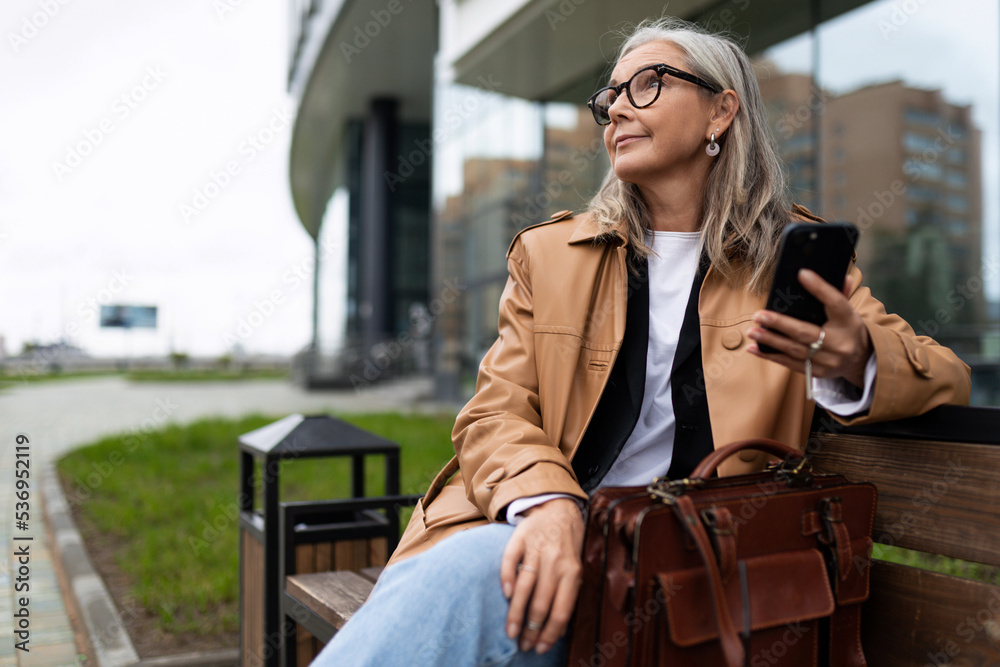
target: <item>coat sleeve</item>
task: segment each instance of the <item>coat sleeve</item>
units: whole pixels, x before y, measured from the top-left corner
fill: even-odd
[[[930,337],[917,335],[907,322],[896,315],[887,313],[882,303],[873,297],[868,288],[859,286],[851,296],[850,301],[866,324],[876,358],[877,368],[872,405],[867,413],[837,420],[847,424],[892,420],[917,415],[943,404],[968,404],[971,385],[970,368],[950,349],[940,345]],[[860,286],[860,271],[854,266],[852,273]]]
[[[534,340],[532,289],[522,241],[517,239],[508,254],[508,279],[500,300],[498,337],[485,356],[479,368],[475,395],[458,415],[452,437],[469,500],[491,521],[502,520],[505,507],[515,499],[546,493],[563,493],[586,500],[568,459],[543,430]]]

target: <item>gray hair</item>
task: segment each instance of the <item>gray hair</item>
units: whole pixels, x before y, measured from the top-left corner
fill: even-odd
[[[643,44],[660,41],[670,43],[684,53],[685,62],[677,65],[721,88],[734,90],[741,104],[733,122],[718,142],[722,148],[709,173],[705,195],[700,244],[715,268],[731,281],[745,280],[747,289],[760,294],[767,290],[777,253],[778,239],[789,218],[785,175],[773,141],[752,63],[739,45],[729,37],[710,33],[691,23],[670,17],[646,20],[626,32],[615,62]],[[645,258],[652,250],[645,244],[644,231],[649,227],[648,212],[637,185],[621,181],[610,168],[600,189],[590,202],[588,211],[606,234],[620,227],[636,257]],[[699,88],[704,95],[713,96],[711,91]]]

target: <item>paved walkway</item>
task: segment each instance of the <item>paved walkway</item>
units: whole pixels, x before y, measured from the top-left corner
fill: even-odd
[[[72,628],[59,590],[43,519],[40,474],[43,463],[53,461],[64,452],[108,434],[176,422],[182,423],[213,415],[237,417],[256,411],[281,416],[293,413],[355,412],[402,409],[436,410],[442,407],[425,402],[431,391],[430,380],[414,380],[377,385],[364,391],[306,392],[283,381],[268,380],[216,383],[129,383],[118,377],[78,379],[19,385],[0,390],[0,515],[0,543],[8,552],[0,558],[0,667],[79,665]],[[30,458],[27,530],[16,525],[15,468],[18,434],[27,436]],[[29,652],[16,650],[19,600],[28,595]],[[21,565],[16,551],[28,548],[28,582],[18,580]],[[26,582],[30,591],[14,590]]]

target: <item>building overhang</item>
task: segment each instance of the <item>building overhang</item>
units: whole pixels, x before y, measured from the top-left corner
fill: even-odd
[[[499,93],[535,100],[583,103],[608,75],[619,40],[615,30],[664,13],[663,0],[629,0],[625,2],[603,2],[596,0],[512,0],[508,3],[497,3],[493,0],[451,0],[443,11],[442,46],[449,50],[441,55],[442,64],[450,68],[453,81],[474,86],[484,79],[495,82]],[[686,20],[701,21],[711,29],[747,33],[746,26],[752,26],[745,48],[752,54],[810,29],[813,22],[810,6],[822,5],[819,23],[862,5],[869,0],[828,0],[808,2],[801,0],[770,0],[761,3],[744,0],[672,0],[667,7],[670,14]]]
[[[444,80],[475,86],[487,85],[501,94],[534,100],[582,103],[607,76],[617,43],[615,29],[664,12],[663,0],[632,0],[608,3],[597,0],[399,0],[373,4],[362,0],[328,0],[319,4],[319,13],[305,21],[306,32],[297,51],[289,89],[300,99],[293,132],[289,167],[292,198],[301,221],[310,235],[317,238],[324,210],[334,190],[344,182],[345,133],[347,121],[365,118],[371,99],[388,96],[398,101],[401,122],[430,122],[439,33],[443,51],[437,58]],[[808,30],[815,20],[824,21],[863,5],[867,0],[771,0],[764,2],[734,0],[673,0],[668,7],[672,15],[740,33],[753,26],[746,48],[754,53]],[[822,14],[812,17],[809,7],[822,5]],[[391,14],[390,5],[400,11]]]
[[[344,183],[345,130],[349,120],[363,120],[373,99],[382,97],[395,98],[399,104],[399,120],[403,122],[430,122],[433,85],[434,57],[437,50],[438,14],[436,2],[425,0],[401,0],[373,3],[362,0],[335,0],[321,3],[319,13],[306,21],[290,84],[291,93],[299,98],[298,112],[292,133],[289,169],[292,198],[299,217],[309,234],[316,239],[326,206],[335,189]]]

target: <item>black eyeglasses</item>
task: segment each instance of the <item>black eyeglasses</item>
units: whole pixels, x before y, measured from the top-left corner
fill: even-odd
[[[717,94],[721,92],[720,88],[694,75],[665,64],[657,64],[640,69],[627,81],[617,85],[603,88],[590,97],[587,103],[597,123],[602,126],[611,123],[609,110],[624,88],[631,104],[636,108],[644,108],[653,104],[659,96],[663,76],[667,75],[690,82],[705,88]]]

